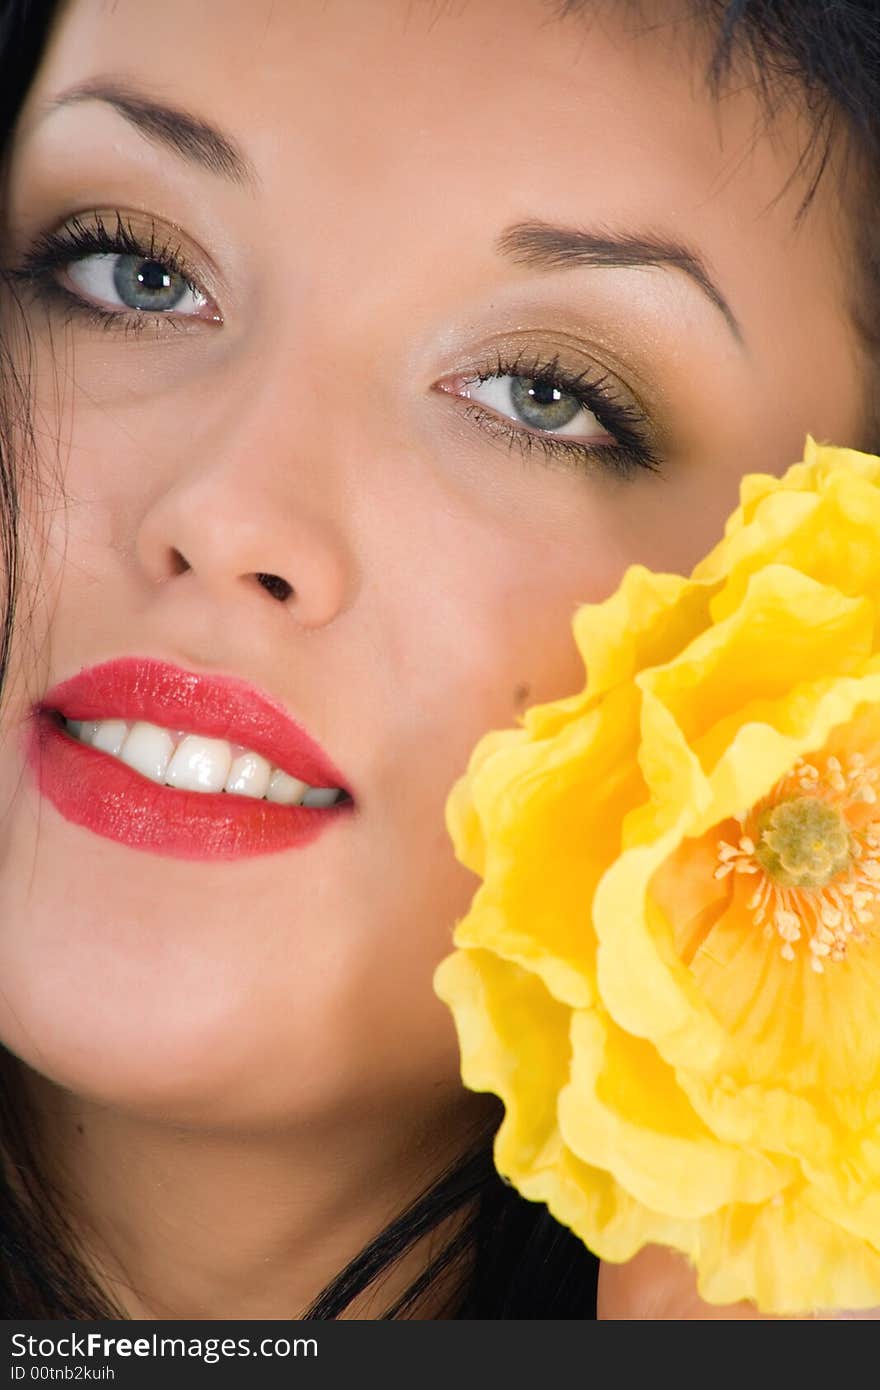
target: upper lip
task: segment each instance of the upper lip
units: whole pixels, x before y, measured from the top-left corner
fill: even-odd
[[[316,742],[274,700],[240,678],[195,673],[154,658],[130,657],[111,660],[89,668],[49,689],[37,708],[56,711],[69,720],[140,720],[244,745],[290,775],[315,787],[337,787],[352,796],[349,784]]]

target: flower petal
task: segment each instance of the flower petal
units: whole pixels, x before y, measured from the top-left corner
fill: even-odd
[[[754,1149],[728,1144],[714,1136],[690,1105],[670,1069],[651,1046],[613,1027],[594,1009],[573,1014],[571,1029],[572,1056],[571,1080],[559,1097],[560,1130],[568,1147],[583,1161],[612,1173],[621,1187],[648,1207],[671,1217],[696,1219],[714,1211],[720,1203],[765,1200],[786,1186],[796,1175],[795,1166],[786,1158],[774,1159]]]
[[[781,1203],[723,1208],[702,1224],[698,1260],[698,1288],[701,1296],[710,1303],[730,1303],[745,1298],[754,1300],[765,1313],[802,1315],[825,1309],[862,1309],[880,1303],[880,1253],[864,1241],[856,1241],[839,1226],[813,1211],[805,1200],[788,1199]]]

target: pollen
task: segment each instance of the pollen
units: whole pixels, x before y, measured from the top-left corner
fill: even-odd
[[[731,874],[755,876],[754,886],[744,908],[769,941],[776,940],[783,960],[793,961],[797,952],[805,952],[815,973],[823,973],[827,963],[844,961],[849,943],[867,941],[866,928],[873,925],[880,903],[880,820],[866,818],[866,809],[876,804],[880,769],[869,766],[863,754],[856,752],[799,760],[753,809],[736,815],[743,833],[736,844],[718,840],[714,876],[718,880]]]

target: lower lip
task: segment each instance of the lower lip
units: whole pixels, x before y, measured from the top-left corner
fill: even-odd
[[[350,800],[328,808],[285,806],[232,793],[205,793],[176,790],[150,781],[113,756],[87,746],[67,733],[58,715],[45,709],[34,714],[27,758],[41,792],[66,820],[135,849],[170,857],[193,860],[233,860],[307,846],[327,828],[353,810]]]

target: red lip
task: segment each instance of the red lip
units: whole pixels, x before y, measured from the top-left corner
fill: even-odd
[[[66,733],[58,716],[73,720],[117,719],[145,721],[246,746],[286,772],[314,786],[339,788],[353,796],[346,780],[320,748],[276,703],[241,679],[193,673],[151,658],[124,658],[92,667],[52,688],[35,708],[28,754],[41,791],[67,819],[136,848],[187,859],[228,859],[280,851],[309,843],[329,824],[352,810],[352,799],[324,809],[282,805],[234,794],[187,792],[156,784],[113,757],[81,743]]]

